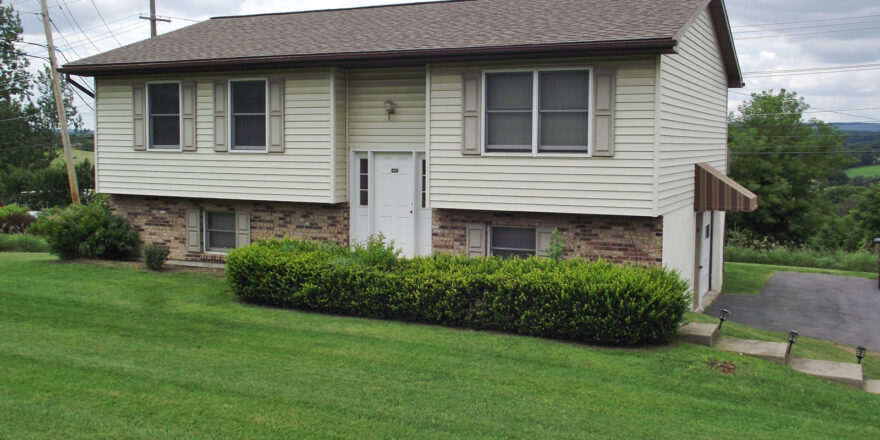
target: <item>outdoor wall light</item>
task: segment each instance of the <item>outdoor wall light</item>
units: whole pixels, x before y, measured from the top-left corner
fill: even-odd
[[[390,121],[391,119],[391,115],[395,113],[396,104],[391,100],[385,100],[383,104],[384,109],[388,116],[388,120]]]
[[[722,309],[719,316],[719,323],[718,330],[720,331],[721,327],[725,321],[729,319],[730,313],[728,309]]]
[[[790,354],[792,347],[793,344],[796,343],[799,335],[797,331],[791,330],[793,331],[790,331],[788,340],[789,344],[787,352],[787,354]]]
[[[859,365],[860,364],[862,363],[862,359],[865,357],[866,353],[866,348],[861,346],[858,346],[856,350],[856,354],[858,361]]]

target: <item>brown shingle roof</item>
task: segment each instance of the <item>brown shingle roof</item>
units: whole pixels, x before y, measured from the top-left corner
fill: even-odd
[[[677,33],[694,13],[706,4],[706,0],[462,0],[346,9],[214,18],[165,34],[67,64],[63,67],[64,72],[91,74],[190,66],[213,67],[247,64],[252,66],[284,62],[357,59],[376,57],[436,56],[538,50],[576,49],[580,50],[620,48],[633,49],[671,50]]]

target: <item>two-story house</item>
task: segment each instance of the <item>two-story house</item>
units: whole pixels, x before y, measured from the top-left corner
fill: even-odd
[[[142,243],[169,245],[172,259],[191,262],[220,261],[227,250],[264,238],[290,236],[348,244],[382,233],[409,256],[440,252],[477,255],[542,255],[554,227],[561,232],[572,256],[674,268],[694,283],[696,308],[703,307],[702,296],[721,285],[725,210],[755,210],[756,197],[727,177],[727,88],[743,86],[723,0],[460,0],[388,6],[216,18],[65,65],[63,72],[96,78],[96,190],[111,196],[112,209],[128,215],[139,229]]]

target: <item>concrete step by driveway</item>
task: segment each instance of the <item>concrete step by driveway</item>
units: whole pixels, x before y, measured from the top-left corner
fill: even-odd
[[[875,394],[880,394],[880,380],[864,380],[864,391]]]
[[[791,358],[789,361],[789,366],[794,369],[804,373],[817,376],[832,381],[847,385],[861,390],[864,386],[862,368],[860,364],[798,358]]]
[[[723,337],[718,342],[718,348],[727,351],[734,352],[778,363],[782,365],[786,365],[788,344],[780,342],[769,342],[739,339],[727,337]]]
[[[679,334],[681,338],[686,341],[706,346],[712,347],[717,340],[719,327],[718,324],[700,323],[689,323],[679,328]]]

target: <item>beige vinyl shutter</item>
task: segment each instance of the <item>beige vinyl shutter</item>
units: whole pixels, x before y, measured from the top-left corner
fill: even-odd
[[[487,228],[485,224],[467,224],[467,241],[466,245],[469,256],[484,256],[487,254],[486,249],[487,242],[486,237],[486,230]]]
[[[228,131],[227,102],[227,80],[214,81],[214,151],[219,152],[227,152],[229,149],[227,135]]]
[[[238,248],[247,246],[251,243],[250,230],[251,230],[250,223],[250,212],[236,212],[236,247]]]
[[[146,115],[146,87],[145,82],[137,82],[132,85],[133,97],[133,149],[137,151],[143,151],[147,150]]]
[[[555,228],[539,227],[536,230],[536,246],[537,256],[542,257],[548,257],[548,250],[554,229]]]
[[[186,81],[181,83],[182,105],[181,111],[182,115],[182,120],[181,135],[182,133],[181,143],[183,151],[196,151],[195,136],[196,97],[196,83],[193,81]]]
[[[201,252],[201,211],[197,209],[186,211],[186,246],[187,252]]]
[[[595,86],[594,111],[593,150],[593,156],[609,157],[614,155],[614,135],[615,117],[616,85],[616,69],[596,69],[594,74]]]
[[[285,82],[283,78],[270,79],[269,84],[269,153],[284,153],[284,135],[283,131],[284,123],[284,104]]]
[[[481,91],[482,75],[480,71],[469,71],[462,75],[463,82],[462,87],[462,155],[481,155],[481,129],[482,127],[481,118],[482,96]]]

